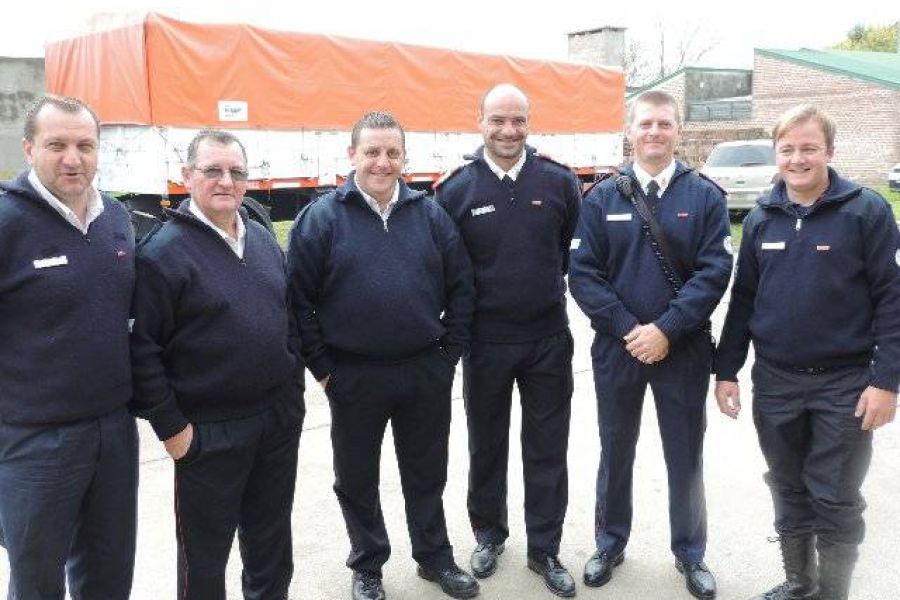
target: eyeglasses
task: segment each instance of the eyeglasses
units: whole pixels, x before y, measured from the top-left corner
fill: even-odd
[[[246,170],[237,168],[227,169],[223,169],[219,167],[206,167],[202,168],[198,167],[193,167],[193,170],[200,172],[206,179],[213,180],[220,180],[227,172],[232,180],[232,181],[239,182],[247,181],[249,177],[249,172]]]

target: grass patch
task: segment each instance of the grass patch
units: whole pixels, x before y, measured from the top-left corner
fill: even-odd
[[[886,186],[880,186],[875,188],[882,196],[886,198],[891,205],[895,216],[900,221],[900,191],[891,190]]]
[[[272,223],[275,231],[278,242],[282,249],[286,251],[287,249],[289,231],[294,221],[277,221]]]

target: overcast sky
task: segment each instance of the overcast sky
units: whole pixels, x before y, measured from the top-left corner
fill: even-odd
[[[750,0],[746,2],[687,0],[666,3],[659,0],[525,0],[497,2],[486,0],[452,0],[438,3],[425,0],[387,0],[364,2],[357,0],[245,0],[241,2],[187,0],[179,5],[167,1],[51,0],[9,0],[3,10],[3,32],[0,36],[0,56],[41,56],[44,41],[81,25],[95,12],[153,10],[189,21],[243,22],[273,28],[385,40],[541,59],[566,60],[566,33],[609,25],[628,27],[628,34],[649,44],[661,22],[672,41],[696,29],[699,43],[716,46],[697,66],[751,68],[754,48],[787,49],[820,48],[840,42],[854,24],[883,25],[900,20],[898,1],[856,0],[830,3],[819,1]]]

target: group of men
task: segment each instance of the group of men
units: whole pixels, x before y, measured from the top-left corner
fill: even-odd
[[[387,424],[391,424],[416,572],[454,598],[475,597],[481,580],[495,574],[508,537],[507,480],[512,386],[519,390],[527,564],[556,596],[575,596],[576,582],[558,558],[568,491],[567,453],[573,382],[573,342],[566,311],[566,283],[596,332],[591,351],[602,449],[596,487],[595,551],[583,569],[584,585],[603,587],[623,560],[632,519],[632,473],[646,387],[653,393],[668,473],[671,550],[690,594],[702,599],[716,597],[716,580],[705,563],[707,527],[702,471],[705,401],[712,371],[721,412],[736,418],[740,408],[737,375],[754,340],[754,418],[769,474],[787,580],[757,598],[845,600],[863,531],[861,487],[871,456],[871,431],[894,418],[900,367],[900,236],[886,200],[842,178],[827,166],[834,151],[834,125],[814,107],[799,107],[780,118],[773,135],[781,180],[746,220],[728,314],[716,361],[708,319],[729,285],[733,254],[724,195],[717,186],[674,158],[681,127],[679,106],[665,92],[645,92],[630,105],[625,127],[635,161],[585,194],[571,171],[526,145],[531,113],[528,97],[517,87],[500,83],[483,95],[477,119],[484,143],[466,163],[434,184],[434,200],[404,184],[405,132],[393,115],[368,112],[353,127],[348,155],[353,167],[344,185],[309,204],[296,219],[285,258],[274,239],[240,208],[249,175],[245,146],[228,131],[203,130],[191,141],[182,175],[191,196],[136,247],[126,210],[94,189],[100,128],[92,109],[76,99],[47,96],[34,103],[26,115],[24,149],[31,168],[0,188],[0,526],[0,543],[8,550],[11,599],[63,598],[67,582],[73,599],[128,599],[134,566],[137,484],[137,440],[133,415],[146,418],[174,461],[178,599],[225,599],[225,566],[236,531],[240,542],[245,599],[286,599],[292,574],[291,514],[304,409],[303,368],[307,367],[329,397],[336,494],[348,530],[351,599],[384,600],[382,569],[391,552],[379,496],[380,455]],[[455,561],[442,506],[448,459],[452,382],[461,357],[470,460],[467,506],[475,543],[466,572]]]

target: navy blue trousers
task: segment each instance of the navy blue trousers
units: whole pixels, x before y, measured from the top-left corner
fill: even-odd
[[[25,426],[0,423],[0,542],[7,550],[10,566],[9,598],[17,600],[60,600],[66,595],[66,574],[72,600],[126,600],[130,595],[134,567],[138,476],[138,441],[135,422],[124,407],[102,417],[57,425]]]
[[[503,543],[508,536],[507,489],[510,417],[513,383],[518,384],[522,409],[521,439],[525,500],[525,522],[529,551],[558,555],[568,498],[567,454],[573,385],[572,365],[573,341],[569,330],[529,343],[501,343],[475,342],[464,362],[464,390],[469,438],[470,468],[469,472],[468,509],[471,524],[478,543]]]
[[[175,464],[175,503],[178,553],[177,576],[178,600],[226,600],[225,571],[236,530],[242,562],[242,589],[245,600],[286,600],[293,571],[291,520],[298,460],[298,448],[304,414],[302,404],[282,402],[256,415],[240,419],[194,423],[194,439],[189,452]]]
[[[861,366],[838,369],[823,373],[799,373],[774,366],[763,359],[757,359],[752,370],[753,390],[753,415],[760,445],[769,469],[765,477],[773,496],[776,532],[783,535],[817,535],[828,543],[859,544],[864,538],[863,512],[866,506],[860,491],[872,457],[872,432],[861,430],[861,419],[854,416],[856,405],[870,378],[869,366]]]
[[[600,335],[596,336],[592,349],[593,367],[598,408],[599,431],[602,449],[596,488],[595,537],[597,548],[613,555],[623,551],[630,536],[633,511],[633,466],[640,429],[643,401],[648,384],[653,393],[667,470],[671,551],[681,561],[694,562],[702,560],[705,554],[707,529],[702,457],[706,425],[705,402],[710,379],[711,347],[705,333],[697,333],[673,345],[667,358],[653,365],[644,365],[629,355],[622,340]]]
[[[390,555],[391,548],[382,513],[379,491],[381,448],[387,424],[391,424],[405,505],[407,526],[414,560],[427,568],[439,570],[454,562],[442,505],[447,476],[449,432],[451,416],[451,391],[454,368],[439,349],[435,348],[403,362],[373,362],[365,360],[338,359],[327,388],[332,417],[331,433],[334,457],[335,491],[342,511],[350,541],[351,549],[346,563],[349,568],[379,573]]]

